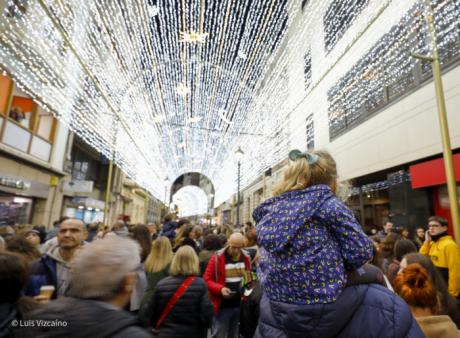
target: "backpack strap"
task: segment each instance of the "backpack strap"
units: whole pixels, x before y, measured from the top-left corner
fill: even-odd
[[[159,329],[160,326],[173,307],[193,281],[196,279],[196,276],[189,276],[179,287],[173,295],[169,300],[158,321],[157,320],[156,329]]]
[[[217,252],[213,255],[215,255],[215,263],[214,261],[215,265],[214,267],[215,279],[216,284],[218,281],[218,265],[217,267],[218,263],[218,256]]]

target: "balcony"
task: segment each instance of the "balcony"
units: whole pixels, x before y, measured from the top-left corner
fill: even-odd
[[[4,75],[0,75],[0,143],[1,143],[46,162],[50,161],[51,152],[54,139],[56,124],[56,120],[51,114],[44,111],[34,102],[32,98],[18,88],[11,79]]]

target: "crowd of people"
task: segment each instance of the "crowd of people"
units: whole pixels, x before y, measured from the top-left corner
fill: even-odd
[[[457,302],[460,292],[460,256],[458,247],[448,232],[448,221],[438,216],[429,217],[426,227],[417,228],[412,239],[408,228],[396,232],[391,222],[385,222],[380,232],[367,236],[350,209],[336,196],[337,172],[335,160],[325,151],[305,153],[296,150],[289,153],[290,164],[270,197],[253,211],[254,225],[249,221],[243,226],[196,224],[185,218],[178,219],[175,214],[166,215],[162,225],[144,224],[129,225],[119,220],[109,228],[99,223],[85,225],[82,221],[63,217],[51,228],[26,226],[1,228],[0,241],[0,337],[229,337],[360,337],[427,338],[460,337],[460,315]]]

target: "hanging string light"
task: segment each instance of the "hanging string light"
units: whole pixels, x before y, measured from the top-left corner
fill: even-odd
[[[339,94],[346,89],[363,92],[354,98],[371,97],[376,79],[381,79],[381,54],[365,73],[361,68],[349,73],[360,57],[370,50],[372,44],[358,53],[351,49],[370,25],[377,28],[376,39],[388,33],[392,25],[375,20],[384,13],[388,17],[403,18],[416,1],[377,1],[347,0],[345,5],[333,10],[329,1],[309,1],[301,12],[300,2],[283,0],[233,0],[156,1],[154,6],[142,1],[120,1],[36,0],[6,4],[0,22],[0,66],[46,110],[51,112],[96,149],[112,160],[131,177],[157,197],[162,197],[162,181],[165,175],[173,178],[190,171],[202,172],[212,180],[216,189],[215,198],[216,206],[228,198],[236,190],[235,164],[230,155],[240,146],[245,149],[241,180],[242,188],[267,169],[284,159],[289,148],[304,125],[294,118],[305,104],[311,107],[325,106],[317,91],[339,93],[330,103],[331,107],[348,107],[350,95]],[[395,67],[387,70],[389,77],[405,71],[407,63],[400,53],[392,53],[406,41],[403,34],[391,34],[393,41],[384,56]],[[311,69],[308,89],[303,78],[306,51],[311,51]],[[330,48],[325,49],[325,39],[318,27],[323,27],[325,18],[332,18],[328,24]],[[441,23],[449,31],[455,18],[447,14]],[[334,108],[324,117],[334,124],[338,110]],[[423,50],[425,42],[417,40]]]

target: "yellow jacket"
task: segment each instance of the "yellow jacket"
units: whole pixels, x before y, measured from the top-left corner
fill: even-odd
[[[435,241],[431,241],[428,243],[424,243],[420,249],[420,253],[429,256],[433,263],[448,280],[448,292],[455,298],[460,294],[460,255],[458,247],[451,236],[444,236]]]

